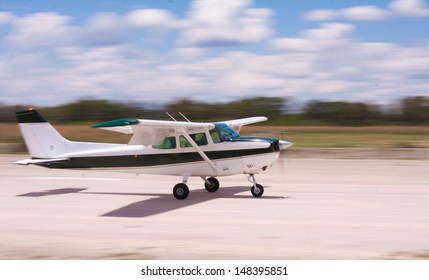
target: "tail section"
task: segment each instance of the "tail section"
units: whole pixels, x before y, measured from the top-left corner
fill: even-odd
[[[50,158],[67,153],[67,145],[71,142],[66,139],[34,109],[30,108],[28,110],[16,113],[20,129],[26,145],[32,158],[36,158],[43,159]]]
[[[124,144],[97,143],[89,142],[79,142],[67,140],[49,123],[35,110],[31,108],[25,111],[15,113],[16,114],[21,132],[32,159],[21,160],[15,163],[24,165],[33,164],[51,167],[50,166],[56,163],[70,160],[76,157],[84,157],[98,155],[112,155],[121,154],[123,148],[129,146]]]

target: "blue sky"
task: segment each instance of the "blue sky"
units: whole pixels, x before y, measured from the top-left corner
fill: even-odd
[[[223,102],[255,96],[276,96],[289,98],[299,103],[315,100],[333,100],[356,101],[390,104],[406,96],[421,95],[429,97],[429,4],[423,0],[394,0],[376,1],[354,0],[283,1],[277,0],[130,0],[54,1],[8,0],[0,2],[0,103],[45,106],[61,104],[82,98],[111,99],[126,102],[165,103],[184,98],[213,102]]]

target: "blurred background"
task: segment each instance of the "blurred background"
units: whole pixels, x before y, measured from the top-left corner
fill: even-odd
[[[180,111],[193,121],[214,121],[262,115],[270,119],[261,127],[250,126],[243,134],[261,134],[289,140],[295,143],[294,148],[324,147],[339,148],[428,148],[429,99],[429,38],[426,28],[429,24],[429,7],[425,0],[323,1],[318,2],[259,0],[200,0],[176,1],[172,0],[76,1],[6,1],[0,1],[0,142],[3,148],[14,142],[20,145],[3,151],[22,151],[22,140],[15,123],[14,112],[27,107],[36,107],[68,137],[74,140],[125,142],[124,136],[88,129],[89,124],[125,117],[167,119],[165,112],[175,115]]]

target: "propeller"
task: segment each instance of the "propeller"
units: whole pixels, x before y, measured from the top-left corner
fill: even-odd
[[[291,142],[286,141],[282,140],[279,140],[279,144],[280,152],[279,159],[277,159],[281,162],[279,164],[283,175],[286,173],[285,158],[287,156],[283,155],[282,151],[292,146],[294,144]]]
[[[266,134],[279,134],[278,141],[278,147],[280,151],[280,154],[278,160],[277,159],[280,168],[283,174],[287,173],[286,172],[286,168],[285,163],[286,157],[284,154],[283,150],[284,150],[292,146],[293,144],[294,143],[285,140],[281,140],[285,136],[283,135],[289,132],[281,131],[276,131],[278,130],[274,131],[267,131]]]
[[[282,140],[279,140],[279,146],[280,150],[283,150],[288,148],[294,144],[291,142],[286,141]]]

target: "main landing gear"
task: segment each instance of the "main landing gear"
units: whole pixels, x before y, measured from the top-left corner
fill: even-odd
[[[211,177],[207,179],[203,178],[203,179],[205,182],[205,189],[209,192],[216,192],[219,188],[220,184],[218,180],[216,178],[212,177]]]
[[[182,183],[177,183],[173,189],[173,193],[174,197],[180,200],[186,199],[188,196],[190,191],[187,185],[187,181],[188,177],[184,177]],[[205,182],[205,189],[209,192],[216,192],[219,188],[220,184],[218,180],[216,178],[212,177],[206,179],[205,177],[201,177]]]
[[[187,183],[188,177],[184,177],[182,183],[177,183],[173,189],[173,194],[176,199],[182,200],[187,198],[190,192]],[[207,178],[201,177],[205,181],[204,185],[207,192],[213,193],[219,190],[220,184],[216,178],[212,177]],[[256,183],[255,179],[254,174],[250,174],[248,180],[253,184],[250,190],[254,197],[261,197],[264,192],[264,187],[261,185]]]
[[[188,186],[184,183],[177,183],[173,189],[173,194],[176,199],[182,200],[187,198],[190,192]]]
[[[187,198],[190,192],[188,187],[187,185],[187,181],[189,177],[190,176],[184,176],[183,179],[182,183],[179,183],[174,186],[173,190],[173,194],[176,199],[183,200]]]

